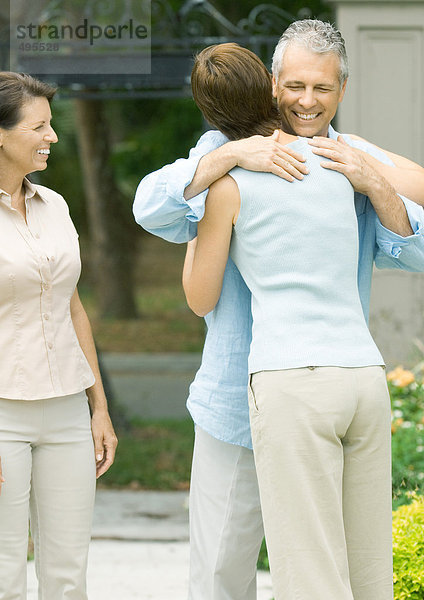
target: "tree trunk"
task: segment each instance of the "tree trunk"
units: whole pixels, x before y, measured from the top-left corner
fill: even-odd
[[[87,206],[91,247],[91,263],[100,317],[133,318],[137,316],[134,295],[133,260],[133,223],[130,212],[114,180],[110,162],[109,124],[106,119],[103,100],[94,100],[77,99],[74,101],[76,116],[78,141],[79,145]]]

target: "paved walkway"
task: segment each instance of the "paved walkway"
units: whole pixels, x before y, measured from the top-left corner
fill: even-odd
[[[180,600],[187,600],[189,554],[188,533],[188,492],[119,491],[99,489],[97,493],[92,540],[89,559],[88,584],[89,600],[96,600]],[[258,600],[269,600],[273,597],[269,573],[258,572]],[[37,600],[37,587],[33,561],[28,566],[28,600]]]

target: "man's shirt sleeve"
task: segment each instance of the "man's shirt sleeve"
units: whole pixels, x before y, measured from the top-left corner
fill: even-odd
[[[195,237],[197,232],[197,222],[203,217],[206,197],[208,193],[207,189],[189,200],[184,199],[184,189],[191,183],[200,160],[204,155],[219,147],[229,140],[219,131],[208,131],[199,140],[196,146],[191,149],[187,159],[178,159],[174,163],[167,165],[143,178],[137,189],[133,206],[133,211],[136,222],[146,230],[168,241],[179,243],[187,242]]]
[[[399,194],[405,206],[413,234],[405,238],[384,227],[376,214],[375,217],[375,225],[376,243],[375,264],[379,268],[401,269],[416,272],[424,272],[424,212],[423,207]],[[364,140],[355,140],[344,134],[344,139],[352,146],[366,152],[385,164],[394,166],[393,161],[380,149]]]
[[[393,161],[386,155],[384,151],[374,145],[370,143],[365,140],[359,139],[352,139],[348,134],[343,134],[343,138],[347,143],[353,147],[363,151],[372,156],[384,164],[394,166]]]
[[[404,197],[399,195],[404,203],[412,230],[413,234],[407,237],[403,237],[389,230],[383,226],[376,215],[376,240],[378,248],[375,258],[375,263],[378,268],[397,268],[409,271],[418,272],[424,272],[424,212],[423,207]]]

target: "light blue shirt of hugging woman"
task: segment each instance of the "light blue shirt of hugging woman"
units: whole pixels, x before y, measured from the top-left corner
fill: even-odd
[[[321,157],[313,154],[307,140],[301,138],[288,145],[306,157],[310,173],[304,180],[290,183],[269,173],[256,173],[239,168],[233,169],[230,174],[238,185],[241,201],[240,210],[232,237],[231,256],[252,293],[253,328],[249,359],[249,373],[310,366],[331,366],[354,367],[383,364],[383,360],[369,332],[362,309],[357,282],[358,258],[358,227],[354,203],[354,191],[347,178],[337,172],[324,169],[320,166]]]

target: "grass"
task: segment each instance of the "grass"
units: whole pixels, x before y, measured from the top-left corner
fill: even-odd
[[[134,489],[174,490],[189,489],[189,484],[194,438],[194,428],[191,419],[179,421],[163,420],[154,421],[132,420],[130,432],[119,434],[119,444],[114,465],[99,481],[99,485],[105,487],[130,487]]]
[[[90,316],[97,347],[104,352],[121,352],[125,353],[138,352],[150,352],[154,353],[167,352],[201,352],[204,339],[204,326],[200,319],[194,320],[187,311],[166,310],[159,315],[154,314],[153,310],[144,312],[142,318],[134,320],[122,320],[102,321]]]

